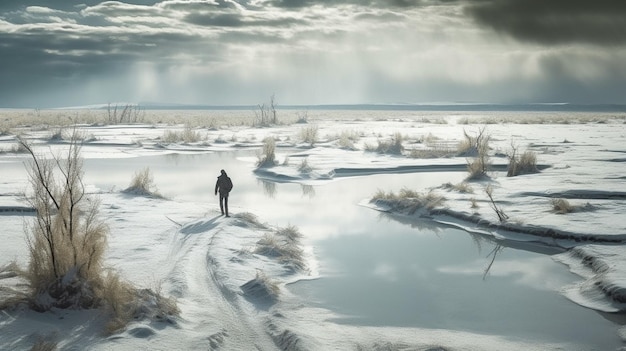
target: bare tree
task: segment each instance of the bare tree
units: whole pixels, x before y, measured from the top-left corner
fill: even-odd
[[[269,105],[265,103],[258,105],[258,109],[255,113],[255,120],[254,124],[257,126],[265,127],[273,124],[277,124],[278,122],[277,114],[276,110],[275,95],[271,94]]]
[[[101,294],[96,290],[103,289],[102,262],[109,227],[98,218],[99,202],[86,198],[82,177],[83,173],[82,169],[83,163],[80,157],[81,148],[75,129],[64,159],[58,156],[48,159],[38,156],[30,144],[23,139],[19,139],[19,143],[32,157],[29,172],[33,195],[29,200],[37,214],[34,222],[30,229],[28,244],[30,255],[27,278],[33,297],[33,308],[37,310],[46,310],[52,307],[66,308],[71,306],[85,308],[96,307],[100,302],[98,298]]]

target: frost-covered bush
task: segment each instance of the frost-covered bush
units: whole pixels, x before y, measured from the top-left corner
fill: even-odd
[[[311,126],[303,127],[300,131],[300,138],[303,142],[309,144],[312,148],[317,141],[318,135],[318,126],[314,125],[309,125]]]
[[[272,167],[276,165],[276,157],[275,153],[276,145],[275,139],[272,137],[266,137],[263,142],[262,154],[259,155],[257,163],[257,168],[263,168]]]
[[[550,200],[551,205],[554,212],[560,214],[566,214],[574,211],[575,209],[566,199],[560,198],[554,198]]]
[[[154,197],[160,198],[163,197],[159,193],[154,183],[154,180],[149,168],[148,166],[140,171],[136,172],[133,177],[130,184],[123,192],[126,193],[136,195]]]

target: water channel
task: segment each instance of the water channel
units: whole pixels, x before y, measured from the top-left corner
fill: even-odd
[[[623,346],[618,334],[618,328],[625,323],[622,315],[603,314],[574,304],[559,293],[561,287],[581,279],[549,256],[558,252],[541,246],[508,244],[501,246],[487,238],[472,236],[460,230],[436,226],[429,222],[404,221],[359,205],[379,189],[396,191],[404,187],[419,190],[449,182],[458,183],[465,174],[450,173],[387,174],[340,179],[317,185],[307,185],[260,181],[253,173],[254,152],[243,150],[234,152],[164,155],[132,158],[85,160],[85,182],[103,189],[124,189],[135,172],[149,166],[160,192],[174,200],[206,203],[207,208],[216,204],[213,188],[220,169],[226,169],[235,185],[231,198],[231,213],[246,211],[258,215],[260,220],[277,226],[296,225],[304,235],[307,243],[312,245],[319,264],[320,278],[291,284],[287,288],[311,304],[327,308],[339,314],[335,322],[357,325],[414,327],[456,330],[549,342],[577,343],[582,349],[609,350]],[[2,163],[2,173],[17,172],[22,163]]]

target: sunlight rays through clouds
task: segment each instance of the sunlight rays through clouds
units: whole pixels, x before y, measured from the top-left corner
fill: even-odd
[[[5,78],[0,86],[0,107],[49,107],[121,101],[157,101],[196,104],[255,104],[274,93],[286,104],[464,101],[489,102],[527,102],[624,103],[622,92],[626,82],[626,25],[622,19],[626,8],[620,1],[580,1],[461,0],[331,1],[312,0],[202,1],[198,0],[56,1],[33,0],[26,2],[7,0],[0,4],[0,75]],[[145,86],[145,67],[151,67],[153,88]],[[84,87],[102,79],[103,83],[96,90]]]

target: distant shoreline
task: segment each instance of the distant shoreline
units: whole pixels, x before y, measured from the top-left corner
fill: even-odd
[[[549,112],[626,112],[626,104],[586,104],[552,103],[508,104],[474,103],[459,103],[455,104],[330,104],[308,105],[276,105],[276,110],[357,110],[366,111],[370,110],[381,111],[476,111],[517,111],[522,112],[526,111]],[[0,108],[0,111],[7,110],[106,110],[109,106],[118,108],[130,105],[146,110],[257,110],[259,105],[196,105],[174,104],[144,103],[118,103],[116,104],[106,104],[66,107],[40,108]]]

